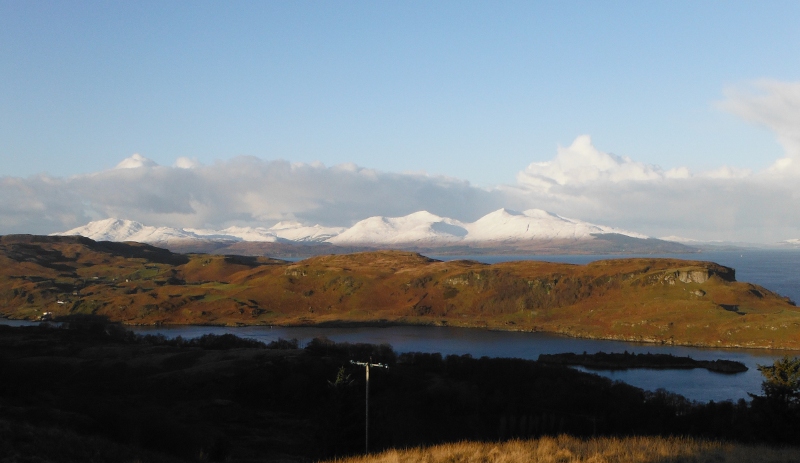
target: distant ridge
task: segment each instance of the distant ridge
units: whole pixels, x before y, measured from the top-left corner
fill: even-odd
[[[468,223],[422,211],[399,217],[374,216],[360,221],[348,228],[340,227],[309,226],[298,222],[281,222],[269,228],[233,226],[220,230],[147,226],[136,221],[112,218],[98,221],[53,235],[60,236],[79,235],[99,241],[134,241],[158,245],[183,252],[225,252],[224,247],[236,248],[236,253],[251,254],[292,254],[291,247],[301,247],[305,254],[339,253],[338,248],[346,248],[348,253],[355,249],[384,249],[389,248],[451,253],[501,253],[517,252],[540,253],[604,253],[693,252],[692,248],[682,244],[660,240],[638,233],[560,216],[540,209],[531,209],[521,212],[505,209],[500,209],[482,217],[474,222]]]

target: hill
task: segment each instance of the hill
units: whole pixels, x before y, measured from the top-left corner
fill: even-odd
[[[0,314],[14,318],[38,319],[45,315],[93,314],[129,324],[309,325],[314,324],[419,324],[553,332],[572,336],[688,345],[800,349],[800,312],[793,302],[760,286],[735,281],[735,270],[709,262],[668,259],[617,259],[577,265],[531,261],[509,262],[489,265],[467,260],[443,262],[405,251],[380,251],[315,257],[294,263],[269,258],[196,254],[178,254],[146,244],[99,242],[80,237],[50,237],[11,235],[0,238]]]

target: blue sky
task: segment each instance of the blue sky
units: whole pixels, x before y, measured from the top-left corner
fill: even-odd
[[[40,2],[0,0],[0,174],[5,182],[42,192],[30,182],[43,176],[57,182],[108,171],[136,153],[164,168],[185,157],[203,166],[227,165],[242,156],[252,156],[263,162],[320,163],[329,168],[348,163],[383,174],[442,175],[486,191],[527,187],[519,177],[531,163],[546,163],[584,134],[598,150],[666,170],[686,168],[694,175],[727,167],[760,173],[788,154],[772,118],[738,105],[754,95],[769,93],[758,82],[792,85],[800,79],[800,1],[531,2]],[[46,221],[8,216],[0,231],[45,231],[116,212],[143,218],[145,213],[102,204],[81,192],[73,198],[92,207]],[[505,198],[516,207],[546,206],[594,220],[605,218],[650,233],[682,232],[632,215],[604,212],[559,200]],[[249,213],[216,222],[267,222],[284,217],[335,220],[329,215],[303,216],[303,210],[288,206],[265,215]],[[770,240],[780,237],[740,232],[737,220],[706,231],[681,223],[689,234]],[[165,222],[196,225],[198,220],[179,208]],[[23,187],[7,188],[0,199],[18,198]],[[780,223],[784,234],[799,228],[800,221]],[[383,213],[378,206],[363,209],[363,213]],[[214,222],[213,214],[203,216],[203,224]],[[775,92],[782,99],[794,87]],[[447,205],[434,212],[447,215]]]

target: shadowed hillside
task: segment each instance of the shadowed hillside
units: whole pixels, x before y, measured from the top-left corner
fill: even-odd
[[[335,343],[319,337],[300,350],[296,341],[281,340],[268,344],[229,335],[207,335],[194,339],[169,339],[156,335],[136,335],[98,316],[69,316],[60,326],[0,327],[0,425],[0,461],[227,461],[231,462],[310,461],[360,454],[365,447],[365,369],[350,362],[371,360],[389,366],[370,373],[370,449],[374,452],[472,440],[491,444],[456,444],[437,449],[390,453],[376,461],[632,461],[754,461],[723,458],[727,449],[744,447],[654,437],[646,438],[589,440],[593,437],[676,436],[777,445],[800,444],[800,409],[764,387],[765,395],[752,401],[695,403],[663,390],[650,392],[566,367],[524,360],[417,353],[396,354],[389,345]],[[773,462],[791,461],[798,449],[763,449]],[[565,433],[576,438],[541,439]],[[536,460],[530,452],[555,460]]]
[[[760,286],[735,281],[735,270],[714,263],[673,259],[616,259],[578,265],[532,261],[509,262],[490,265],[465,260],[441,262],[410,252],[386,251],[320,256],[293,263],[262,257],[180,254],[142,244],[97,242],[85,238],[14,235],[0,238],[0,311],[7,317],[32,319],[73,314],[93,314],[130,324],[238,324],[291,325],[365,323],[425,324],[554,332],[574,336],[677,344],[738,347],[800,348],[800,312],[792,302]]]

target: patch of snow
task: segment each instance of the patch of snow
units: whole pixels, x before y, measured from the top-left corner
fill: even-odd
[[[421,211],[403,217],[391,218],[379,216],[371,217],[357,223],[352,227],[329,239],[327,241],[334,244],[378,244],[382,245],[395,244],[446,244],[461,241],[468,232],[462,223],[456,220],[441,217],[426,211]]]
[[[433,214],[427,211],[420,211],[401,217],[389,217],[377,216],[362,220],[349,228],[316,225],[310,226],[294,221],[280,222],[269,228],[233,226],[221,230],[199,229],[184,229],[148,226],[130,220],[108,219],[97,221],[56,235],[81,235],[99,241],[134,241],[152,243],[186,240],[269,242],[326,242],[338,245],[407,245],[430,246],[485,243],[516,243],[528,241],[552,239],[579,240],[593,239],[593,235],[614,233],[642,239],[648,236],[624,230],[563,217],[540,209],[532,209],[522,212],[500,209],[482,217],[475,222],[467,223]]]
[[[277,236],[269,230],[262,227],[244,227],[232,226],[220,231],[220,233],[237,237],[244,241],[263,242],[274,242],[281,241],[278,236]]]
[[[135,221],[112,218],[91,222],[86,225],[61,233],[55,233],[54,236],[63,236],[80,235],[98,241],[132,241],[148,243],[161,242],[175,240],[198,239],[197,235],[188,231],[176,228],[147,226]]]
[[[593,239],[592,234],[602,234],[615,233],[637,238],[646,239],[646,235],[563,217],[553,213],[538,209],[530,209],[523,212],[518,212],[505,209],[500,209],[484,216],[471,224],[464,225],[470,233],[465,237],[464,242],[516,242],[546,239],[571,239],[576,240]]]
[[[291,241],[302,242],[323,242],[340,234],[347,228],[343,227],[324,227],[318,224],[311,226],[307,226],[297,222],[282,221],[268,229],[278,237]]]

